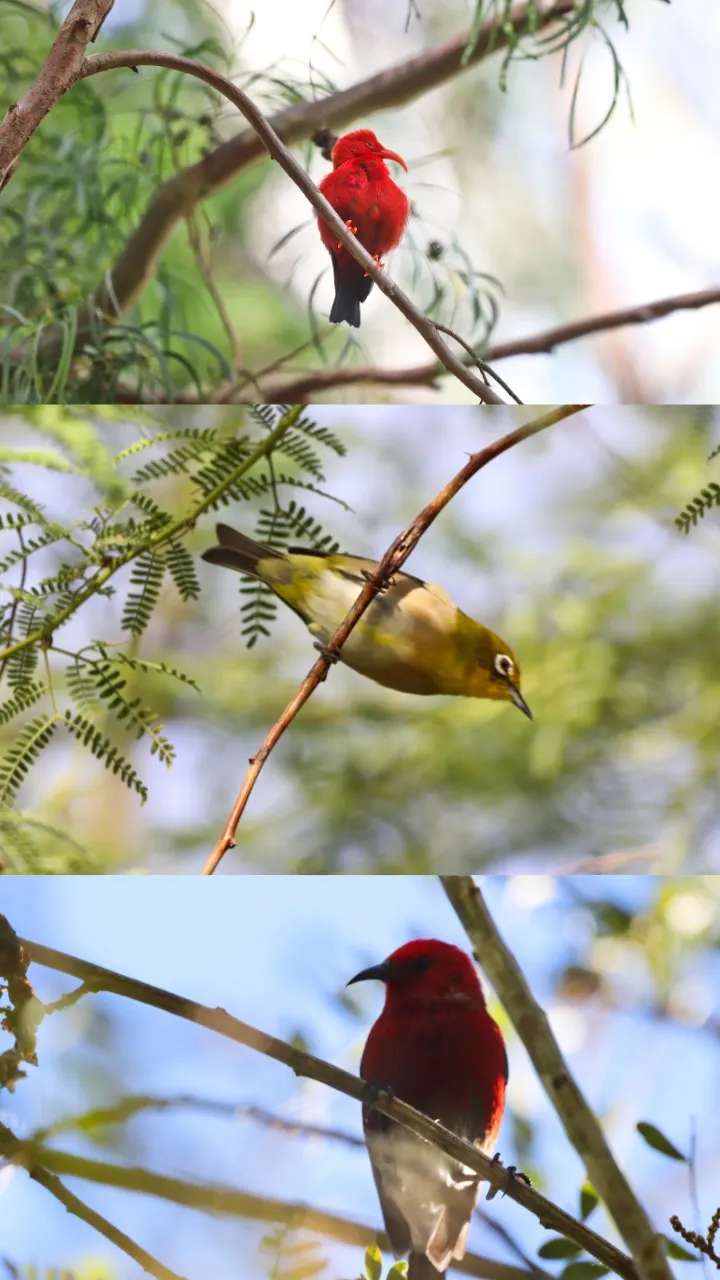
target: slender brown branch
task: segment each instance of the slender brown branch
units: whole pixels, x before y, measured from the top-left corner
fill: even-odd
[[[292,1230],[314,1232],[343,1243],[360,1248],[377,1243],[383,1251],[389,1250],[389,1241],[385,1232],[342,1216],[317,1209],[301,1202],[289,1202],[244,1191],[222,1184],[203,1184],[158,1174],[140,1167],[120,1166],[110,1162],[91,1159],[51,1148],[41,1147],[36,1152],[45,1167],[57,1173],[145,1195],[155,1196],[182,1206],[240,1217],[248,1220],[280,1223]],[[546,1273],[509,1265],[481,1255],[467,1254],[462,1263],[454,1264],[458,1272],[484,1280],[531,1280],[537,1275],[550,1277]]]
[[[435,353],[442,365],[460,381],[482,402],[492,404],[504,402],[456,356],[441,336],[437,325],[422,313],[359,242],[309,177],[250,98],[227,78],[202,62],[166,52],[127,50],[92,55],[85,60],[78,74],[79,79],[115,69],[143,66],[156,66],[179,71],[197,78],[214,88],[237,107],[252,126],[268,152],[306,197],[312,206],[378,287],[395,305]],[[117,314],[117,307],[112,303],[108,311],[111,316]]]
[[[253,1027],[218,1008],[213,1009],[168,991],[21,937],[20,942],[33,961],[74,977],[97,988],[168,1012],[261,1053],[288,1067],[299,1077],[314,1079],[358,1101],[363,1099],[366,1087],[360,1078]],[[641,1280],[641,1274],[631,1258],[521,1180],[509,1177],[507,1170],[439,1124],[398,1099],[382,1093],[376,1103],[378,1109],[476,1172],[486,1181],[535,1215],[543,1226],[553,1229],[570,1239],[625,1280]]]
[[[152,277],[158,260],[176,225],[195,207],[265,155],[263,143],[254,128],[249,128],[205,154],[200,161],[175,174],[155,191],[138,225],[113,266],[103,272],[103,278],[78,317],[78,342],[82,342],[97,326],[96,314],[122,315],[133,304]],[[469,38],[466,32],[323,99],[299,103],[274,115],[269,123],[287,146],[305,140],[321,127],[341,128],[367,115],[410,102],[493,54],[507,48],[509,34],[521,35],[527,30],[531,8],[527,0],[517,4],[500,29],[493,17],[482,26],[471,57],[464,67],[461,59]],[[540,32],[574,10],[576,0],[557,0],[549,5],[535,4],[535,31]]]
[[[714,286],[697,292],[681,294],[571,322],[527,337],[489,345],[481,357],[482,363],[493,362],[518,355],[550,353],[559,346],[593,334],[613,330],[624,326],[648,323],[682,310],[695,310],[720,302],[720,287]],[[399,369],[365,366],[310,370],[293,380],[279,378],[273,383],[262,385],[262,398],[269,403],[307,403],[312,394],[339,387],[373,383],[392,386],[435,385],[444,372],[437,361]],[[214,400],[224,403],[233,400],[237,387],[237,382],[225,392],[220,391]]]
[[[9,1128],[0,1122],[0,1152],[9,1163],[25,1169],[31,1179],[46,1189],[72,1214],[89,1225],[140,1265],[146,1273],[160,1280],[184,1280],[177,1273],[167,1268],[130,1238],[67,1189],[56,1174],[51,1172],[38,1158],[37,1152],[30,1144],[19,1141]]]
[[[673,1280],[662,1237],[655,1231],[644,1209],[611,1152],[599,1122],[572,1076],[550,1028],[545,1012],[534,998],[517,961],[500,936],[479,888],[471,876],[440,876],[443,887],[473,945],[477,959],[490,980],[529,1056],[568,1137],[583,1161],[591,1182],[613,1219],[624,1241],[631,1251],[640,1274],[650,1280]]]
[[[19,102],[11,104],[0,126],[0,190],[10,181],[21,151],[47,114],[64,94],[76,81],[89,43],[93,42],[115,0],[76,0],[60,29],[38,77]]]
[[[394,541],[363,588],[352,607],[325,649],[324,654],[314,664],[278,720],[266,736],[257,753],[253,756],[223,832],[203,869],[203,875],[212,874],[228,849],[234,847],[236,830],[256,781],[271,751],[304,704],[326,676],[330,663],[375,597],[404,563],[423,535],[443,509],[474,475],[501,454],[528,438],[587,407],[583,405],[571,405],[553,409],[541,417],[514,430],[485,448],[471,455],[464,467],[448,482],[411,523]]]

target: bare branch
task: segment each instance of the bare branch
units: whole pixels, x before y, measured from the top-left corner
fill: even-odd
[[[76,0],[60,29],[38,78],[19,102],[11,104],[0,127],[0,191],[10,181],[23,147],[55,104],[76,81],[88,45],[94,40],[115,0]]]
[[[463,468],[449,481],[412,522],[394,541],[359,594],[354,604],[325,649],[325,653],[316,661],[278,720],[265,738],[259,750],[252,758],[224,831],[203,868],[203,875],[212,874],[226,852],[235,845],[235,832],[261,770],[271,751],[304,704],[326,676],[331,662],[373,600],[407,559],[427,529],[450,501],[477,472],[510,448],[587,407],[583,405],[572,405],[554,409],[532,422],[518,428],[471,456]]]
[[[155,1173],[144,1168],[122,1166],[44,1147],[36,1152],[43,1165],[57,1173],[145,1195],[152,1195],[177,1204],[214,1213],[221,1213],[256,1221],[281,1223],[291,1230],[313,1232],[361,1249],[376,1242],[384,1252],[389,1249],[389,1239],[384,1231],[299,1202],[289,1202],[244,1191],[222,1184],[202,1184]],[[462,1263],[453,1264],[458,1272],[484,1280],[532,1280],[536,1275],[552,1280],[546,1273],[509,1265],[481,1255],[467,1254]]]
[[[82,341],[97,328],[96,314],[121,315],[133,304],[154,274],[156,264],[174,229],[197,206],[266,154],[263,142],[252,126],[205,154],[200,161],[178,172],[155,191],[139,224],[114,265],[106,271],[91,299],[78,315],[78,342]],[[519,35],[527,30],[532,6],[525,0],[517,5],[500,28],[492,17],[481,28],[471,56],[464,66],[462,59],[468,40],[468,31],[326,98],[300,103],[274,115],[269,123],[287,146],[306,139],[321,127],[343,128],[363,116],[408,103],[493,54],[507,49],[509,33]],[[548,5],[540,2],[532,5],[534,29],[539,33],[575,9],[575,0],[556,0]],[[41,346],[46,359],[51,359],[46,342]]]
[[[184,1280],[178,1274],[167,1268],[138,1245],[128,1236],[91,1208],[66,1188],[59,1178],[40,1162],[37,1151],[32,1145],[19,1141],[9,1128],[0,1122],[0,1154],[11,1164],[25,1169],[31,1179],[46,1189],[64,1206],[67,1211],[86,1223],[139,1264],[145,1272],[159,1280]]]
[[[647,1215],[611,1152],[599,1122],[573,1078],[550,1028],[545,1012],[534,998],[516,959],[501,938],[479,888],[471,876],[440,876],[443,887],[473,945],[476,957],[492,984],[528,1054],[569,1139],[582,1159],[591,1182],[614,1220],[622,1237],[632,1253],[640,1273],[649,1280],[673,1280],[662,1236],[655,1231]]]
[[[238,108],[255,130],[271,157],[276,160],[345,247],[382,292],[390,299],[435,353],[443,366],[454,375],[482,402],[493,404],[504,402],[456,356],[441,336],[437,325],[422,313],[359,242],[312,181],[249,97],[235,86],[228,78],[201,62],[165,52],[126,50],[93,55],[85,60],[77,78],[85,78],[109,70],[142,66],[157,66],[179,71],[198,78],[218,91]],[[115,318],[117,306],[108,298],[106,305],[109,316]]]
[[[624,326],[648,323],[682,310],[695,310],[720,302],[720,287],[714,286],[697,292],[676,295],[565,324],[527,337],[489,345],[482,355],[482,362],[492,362],[519,355],[550,353],[559,346],[596,333],[611,331]],[[372,384],[396,386],[434,385],[444,372],[437,361],[399,369],[389,369],[376,366],[364,366],[311,370],[292,380],[279,378],[273,383],[262,385],[262,398],[268,402],[307,403],[313,394],[342,386]],[[246,379],[216,393],[215,402],[226,403],[234,401],[236,391],[248,383]]]
[[[287,1066],[299,1077],[314,1079],[358,1101],[363,1099],[366,1087],[360,1078],[257,1029],[218,1008],[213,1009],[163,989],[69,955],[55,949],[21,938],[20,942],[33,961],[70,975],[97,988],[168,1012],[246,1046]],[[377,1101],[377,1109],[437,1146],[444,1152],[465,1165],[537,1217],[542,1225],[555,1230],[570,1239],[625,1280],[641,1280],[641,1274],[631,1258],[521,1180],[510,1177],[502,1165],[490,1159],[447,1129],[398,1099],[383,1094]]]

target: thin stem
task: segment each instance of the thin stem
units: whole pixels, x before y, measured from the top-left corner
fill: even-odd
[[[448,482],[415,519],[395,540],[371,575],[345,618],[325,649],[324,654],[315,663],[250,762],[239,792],[221,836],[203,868],[203,875],[212,874],[225,854],[235,843],[235,832],[259,775],[271,751],[309,697],[325,678],[333,656],[338,653],[353,629],[373,600],[407,559],[425,532],[449,502],[475,474],[503,453],[523,441],[587,407],[582,404],[556,408],[527,424],[518,428],[471,456],[463,468]]]
[[[207,1007],[187,998],[21,937],[19,942],[33,961],[95,985],[100,989],[170,1013],[252,1049],[288,1067],[299,1077],[314,1079],[358,1101],[363,1099],[366,1087],[361,1079],[294,1046],[265,1033],[230,1015],[224,1009]],[[398,1099],[383,1094],[377,1101],[377,1109],[437,1146],[444,1152],[467,1166],[537,1217],[541,1224],[566,1236],[625,1280],[641,1280],[641,1274],[631,1258],[521,1180],[509,1177],[507,1171],[447,1129]]]
[[[529,1056],[567,1135],[583,1162],[591,1182],[613,1219],[623,1239],[631,1251],[640,1274],[648,1280],[673,1280],[662,1236],[654,1230],[646,1213],[613,1155],[598,1120],[573,1077],[555,1039],[544,1011],[534,998],[515,957],[500,936],[480,889],[471,876],[440,876],[443,887],[471,941],[477,958],[492,984]]]

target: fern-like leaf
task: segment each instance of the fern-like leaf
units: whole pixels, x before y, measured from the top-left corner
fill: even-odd
[[[162,731],[164,727],[159,721],[157,714],[143,704],[139,697],[128,699],[125,694],[127,683],[115,664],[108,661],[98,663],[90,661],[82,664],[78,662],[67,670],[66,679],[68,692],[73,701],[88,714],[107,708],[123,726],[138,739],[147,734],[151,740],[150,754],[158,754],[160,760],[169,767],[175,758],[175,748]]]
[[[145,551],[138,556],[131,573],[131,585],[139,589],[129,593],[126,601],[121,623],[122,630],[128,630],[135,636],[141,635],[147,627],[159,597],[166,566],[164,557],[153,551]]]
[[[58,724],[58,718],[54,715],[33,717],[23,728],[0,764],[0,805],[9,804],[13,799],[31,767],[35,762],[43,749],[48,745]]]
[[[26,684],[21,684],[16,687],[14,695],[0,705],[0,725],[7,724],[18,715],[28,709],[47,691],[45,683],[33,682]]]
[[[126,786],[139,794],[143,803],[147,800],[147,788],[138,776],[130,762],[121,755],[117,747],[111,743],[98,727],[79,713],[73,716],[71,710],[66,710],[63,722],[68,731],[76,737],[108,769],[121,779]]]
[[[200,584],[197,577],[193,558],[181,542],[175,541],[165,548],[167,567],[174,581],[180,595],[184,601],[198,598],[200,594]]]
[[[713,482],[704,489],[689,503],[675,520],[676,527],[685,534],[689,533],[690,528],[696,526],[699,520],[705,517],[713,507],[720,507],[720,484]]]

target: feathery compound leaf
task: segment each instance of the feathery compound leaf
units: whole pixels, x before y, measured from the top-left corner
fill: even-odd
[[[704,489],[689,503],[675,520],[676,527],[682,532],[689,533],[690,528],[696,526],[699,520],[705,517],[713,507],[720,507],[720,484],[713,482]]]
[[[112,661],[127,665],[134,670],[139,670],[145,673],[154,672],[168,676],[193,688],[196,692],[201,693],[201,688],[192,677],[162,661],[149,661],[144,659],[134,658],[120,652],[113,655]]]
[[[46,684],[36,682],[27,684],[21,684],[17,686],[14,696],[0,704],[0,725],[7,724],[19,714],[26,710],[38,700],[46,691]]]
[[[167,566],[182,599],[186,601],[199,598],[200,592],[200,586],[196,573],[193,558],[181,542],[177,541],[164,548]]]
[[[131,789],[135,790],[141,797],[143,803],[147,800],[147,788],[135,772],[130,762],[125,759],[99,728],[80,714],[73,715],[68,709],[65,713],[63,722],[66,728],[99,760]]]
[[[10,524],[12,517],[7,515],[4,518],[6,527],[18,527],[19,524],[32,522],[44,525],[48,523],[43,511],[42,506],[15,488],[10,481],[4,468],[0,467],[0,498],[21,508],[27,518],[24,522],[17,518]]]
[[[164,727],[159,721],[156,713],[142,703],[140,697],[129,699],[124,694],[127,682],[118,669],[109,661],[97,663],[90,661],[81,666],[77,663],[67,670],[66,677],[68,692],[73,701],[84,711],[91,714],[99,709],[106,707],[125,728],[139,739],[146,734],[151,738],[150,754],[158,754],[161,761],[170,767],[175,758],[175,748],[162,731]]]
[[[173,440],[184,440],[201,441],[209,445],[217,438],[217,429],[213,427],[206,428],[188,427],[164,431],[140,439],[116,455],[115,460],[116,464],[150,447]]]
[[[45,746],[49,743],[58,724],[58,718],[53,715],[34,717],[24,727],[0,764],[0,804],[8,804],[14,797],[31,767]]]
[[[166,566],[164,556],[152,551],[144,551],[135,561],[130,580],[132,585],[140,589],[129,593],[123,614],[121,624],[123,630],[128,630],[135,636],[141,635],[147,627],[159,597]]]

